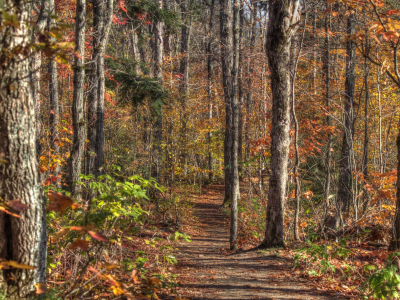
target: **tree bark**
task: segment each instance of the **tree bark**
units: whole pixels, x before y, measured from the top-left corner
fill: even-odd
[[[209,34],[209,39],[207,47],[207,72],[208,86],[209,108],[209,121],[211,122],[213,115],[213,104],[212,99],[213,101],[212,95],[213,95],[212,91],[213,83],[213,61],[212,57],[213,41],[212,34],[211,34],[213,26],[215,0],[212,0],[210,11],[210,16],[208,32]],[[211,150],[212,144],[212,132],[210,129],[209,134],[209,147],[208,160],[209,178],[210,184],[213,180],[213,155]]]
[[[272,103],[271,156],[271,172],[267,208],[266,227],[265,238],[259,247],[264,248],[284,246],[283,236],[284,204],[286,192],[288,158],[290,141],[290,77],[288,65],[290,58],[290,50],[291,40],[297,29],[297,24],[300,19],[299,8],[299,0],[290,0],[286,1],[274,0],[269,2],[269,21],[267,35],[267,53],[271,77]]]
[[[345,90],[344,117],[343,140],[341,153],[338,185],[337,204],[337,218],[343,213],[345,212],[349,205],[351,172],[351,160],[352,144],[354,133],[354,97],[355,75],[355,46],[354,41],[348,41],[346,48],[346,69]],[[349,16],[347,23],[347,33],[350,35],[355,33],[355,15],[354,13]]]
[[[224,162],[225,184],[225,194],[222,206],[226,206],[230,204],[232,199],[232,153],[231,149],[233,144],[231,132],[233,128],[233,114],[232,99],[235,95],[234,86],[232,75],[233,63],[233,34],[232,32],[233,28],[232,3],[227,0],[221,0],[220,5],[220,35],[221,55],[223,82],[223,86],[225,103],[226,117],[226,123],[224,143]]]
[[[73,127],[74,133],[72,150],[70,155],[69,178],[72,194],[78,198],[80,195],[80,186],[74,183],[79,179],[79,175],[81,172],[81,159],[84,151],[85,135],[85,123],[83,111],[84,107],[84,94],[85,72],[84,58],[85,52],[85,29],[86,7],[86,0],[77,0],[76,8],[75,35],[75,51],[74,74],[74,86],[72,111]]]
[[[51,145],[51,149],[53,150],[53,154],[59,155],[58,136],[58,130],[60,110],[59,109],[58,76],[58,72],[57,63],[54,57],[50,57],[48,65],[49,81],[49,90],[50,110],[51,108],[50,117],[50,123]],[[57,163],[56,167],[53,173],[54,176],[57,177],[56,186],[59,187],[60,183],[59,173],[60,171],[60,165]],[[49,0],[49,11],[50,15],[55,15],[55,0]],[[48,29],[50,30],[54,27],[56,22],[54,18],[48,17]]]
[[[12,260],[18,263],[37,267],[32,270],[18,269],[0,270],[0,290],[6,293],[6,299],[27,299],[35,297],[35,284],[45,282],[47,238],[46,231],[45,201],[42,194],[36,154],[36,126],[35,103],[30,89],[31,84],[28,80],[30,72],[28,55],[30,38],[29,25],[31,7],[29,3],[13,0],[8,0],[3,3],[3,7],[10,15],[16,15],[21,25],[17,26],[6,25],[1,27],[0,36],[1,43],[0,48],[0,76],[1,80],[0,87],[0,155],[3,160],[0,164],[0,198],[6,201],[18,199],[29,208],[20,213],[21,218],[15,217],[0,211],[0,258],[6,261]],[[14,51],[19,48],[24,50],[9,56],[4,50]],[[4,19],[0,18],[0,24],[3,25]]]
[[[326,107],[328,114],[326,118],[326,122],[327,126],[332,126],[332,123],[330,113],[330,62],[331,64],[330,57],[330,33],[329,35],[330,28],[331,16],[329,12],[325,20],[325,31],[326,37],[325,41],[326,45],[325,60],[325,74],[326,96]],[[330,189],[331,179],[331,156],[332,138],[332,134],[329,132],[327,136],[326,157],[325,172],[324,197],[325,201],[325,214],[326,214],[329,204]]]

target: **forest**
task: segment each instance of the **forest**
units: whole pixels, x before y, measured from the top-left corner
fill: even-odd
[[[400,113],[398,100],[400,89],[400,2],[395,0],[5,0],[0,0],[0,300],[29,299],[55,300],[124,299],[400,299],[400,140]]]

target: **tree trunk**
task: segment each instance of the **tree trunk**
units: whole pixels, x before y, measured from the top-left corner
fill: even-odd
[[[220,34],[221,56],[222,67],[223,85],[225,103],[226,117],[226,121],[224,145],[224,162],[225,184],[225,194],[222,206],[226,206],[230,204],[232,199],[232,146],[233,144],[231,131],[233,128],[233,114],[232,99],[235,95],[233,77],[232,79],[233,59],[233,36],[232,29],[233,31],[232,3],[227,0],[221,0],[220,5]]]
[[[245,18],[244,15],[244,1],[240,0],[240,6],[241,8],[239,14],[240,23],[239,38],[239,55],[239,72],[238,79],[239,113],[238,141],[238,170],[240,182],[242,179],[243,151],[243,111],[244,101],[243,78],[243,55],[242,51],[243,43],[243,31]]]
[[[326,17],[325,24],[325,31],[326,37],[325,44],[326,42],[325,65],[325,73],[326,95],[326,107],[328,114],[326,118],[326,122],[327,126],[332,126],[332,123],[330,113],[330,52],[330,37],[329,33],[330,29],[331,16],[329,12]],[[329,206],[330,187],[331,181],[331,156],[332,139],[332,135],[329,130],[329,132],[327,135],[326,158],[325,171],[324,199],[325,199],[325,215]]]
[[[355,45],[353,41],[348,41],[346,49],[347,54],[346,59],[345,99],[343,114],[344,118],[343,139],[340,162],[340,170],[338,183],[337,206],[337,218],[343,213],[345,212],[349,204],[350,193],[351,167],[351,158],[352,144],[354,133],[354,109],[353,105],[354,101],[355,71]],[[354,13],[349,16],[347,23],[347,34],[354,34],[355,30],[355,15]]]
[[[100,42],[104,24],[104,15],[103,13],[105,9],[104,4],[104,0],[93,0],[93,29],[92,50],[92,54],[89,72],[90,72],[88,80],[88,101],[87,105],[88,117],[88,125],[87,134],[89,142],[86,151],[86,174],[94,174],[95,170],[96,152],[96,143],[97,119],[99,88],[99,74],[98,61],[101,51]]]
[[[191,22],[190,18],[189,25],[183,24],[181,34],[181,55],[182,57],[180,63],[180,89],[181,115],[181,139],[183,147],[182,154],[182,159],[184,174],[186,177],[187,173],[187,163],[188,159],[187,146],[188,139],[187,124],[187,120],[188,116],[187,111],[188,84],[189,59],[189,46],[190,38]],[[182,18],[186,15],[187,11],[186,3],[182,2],[181,7]]]
[[[100,42],[99,47],[100,47],[100,51],[98,55],[98,98],[97,115],[96,138],[96,148],[95,175],[97,176],[102,173],[103,157],[104,133],[104,108],[105,86],[105,75],[104,58],[106,47],[108,40],[112,22],[113,14],[114,0],[107,0],[107,4],[104,11],[105,16],[104,18],[105,20]]]
[[[215,0],[212,0],[210,11],[210,16],[208,32],[209,34],[209,39],[207,47],[207,66],[208,86],[209,108],[209,120],[211,123],[213,116],[212,90],[213,84],[212,74],[213,68],[212,52],[213,44],[213,39],[211,34],[213,26],[214,10]],[[213,177],[213,155],[211,150],[212,144],[212,132],[210,129],[209,134],[209,149],[208,158],[209,180],[211,184]]]
[[[70,157],[69,177],[72,195],[79,197],[80,195],[80,186],[74,183],[79,179],[79,175],[81,172],[81,159],[84,151],[85,135],[85,123],[83,111],[84,107],[84,94],[85,72],[84,57],[85,51],[85,29],[86,7],[86,0],[77,0],[76,8],[75,35],[75,45],[74,80],[74,88],[73,99],[72,114],[74,135],[73,140],[73,145]]]
[[[31,62],[31,68],[32,70],[30,75],[31,77],[32,88],[31,89],[33,100],[35,105],[36,117],[37,122],[36,123],[37,127],[36,132],[36,151],[39,158],[41,151],[41,146],[40,142],[41,138],[40,117],[40,79],[40,71],[42,63],[42,59],[41,54],[38,50],[32,53]],[[33,36],[33,42],[37,44],[39,35],[42,34],[45,29],[48,22],[49,16],[49,1],[43,0],[41,3],[41,8],[36,23],[36,27]]]
[[[299,133],[299,125],[296,114],[295,105],[295,86],[297,73],[297,69],[298,63],[303,45],[306,27],[307,17],[307,13],[304,19],[304,26],[303,31],[300,42],[298,48],[298,52],[296,56],[297,39],[295,34],[293,37],[291,43],[292,72],[291,77],[291,96],[292,100],[291,107],[293,121],[295,129],[294,139],[295,155],[295,162],[293,171],[295,179],[295,203],[294,230],[294,240],[299,241],[300,239],[298,229],[299,222],[300,204],[301,190],[300,173],[300,163],[298,139]]]
[[[50,57],[48,65],[49,79],[49,87],[50,109],[51,109],[50,116],[50,125],[51,143],[51,147],[54,155],[59,155],[58,137],[58,133],[57,128],[59,124],[59,117],[60,113],[59,108],[58,77],[58,72],[57,63],[54,57]],[[57,162],[57,165],[54,171],[54,176],[58,177],[57,178],[56,185],[58,188],[60,184],[59,174],[60,170],[60,166]],[[55,0],[49,0],[49,12],[51,15],[55,15]],[[48,29],[51,30],[55,26],[55,22],[54,18],[48,18]]]
[[[239,60],[239,38],[240,40],[239,31],[239,16],[240,4],[239,0],[234,0],[233,15],[233,68],[231,73],[233,82],[232,98],[231,99],[233,128],[230,133],[232,136],[231,163],[232,164],[231,177],[232,182],[231,184],[232,188],[231,197],[231,215],[230,238],[230,249],[234,251],[238,249],[238,234],[237,230],[238,222],[238,201],[240,193],[238,170],[238,155],[239,133],[239,101],[237,93],[238,91],[238,82]]]
[[[269,2],[269,21],[267,35],[267,51],[269,66],[271,74],[272,105],[271,154],[271,172],[267,208],[266,227],[265,238],[259,247],[264,248],[284,246],[283,236],[284,204],[286,192],[288,158],[290,141],[290,77],[288,65],[290,58],[290,51],[291,39],[297,29],[297,24],[300,18],[299,9],[299,0],[289,0],[284,2],[279,0],[274,0]]]
[[[2,79],[0,84],[0,154],[2,161],[0,165],[0,198],[5,201],[18,200],[29,207],[20,213],[21,218],[15,217],[0,211],[0,257],[6,261],[12,260],[18,263],[36,267],[32,270],[24,269],[6,269],[0,270],[0,290],[5,293],[5,299],[26,299],[35,297],[35,284],[45,282],[47,236],[46,231],[45,200],[41,191],[35,145],[36,127],[35,103],[30,88],[32,83],[28,82],[29,74],[29,58],[22,53],[30,51],[28,47],[30,34],[28,29],[31,7],[29,3],[8,0],[3,3],[3,7],[10,15],[16,15],[21,25],[17,26],[6,25],[0,30],[1,49],[25,49],[11,56],[0,50],[0,75]]]
[[[250,121],[249,120],[252,113],[251,108],[253,92],[253,84],[254,62],[253,55],[254,53],[256,37],[257,28],[256,23],[256,3],[254,0],[251,7],[251,25],[250,50],[248,62],[247,86],[246,109],[246,119],[244,132],[245,154],[244,156],[246,161],[250,158],[249,130],[249,126]]]

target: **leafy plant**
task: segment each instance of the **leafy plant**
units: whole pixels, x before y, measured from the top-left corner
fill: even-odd
[[[396,299],[400,298],[400,277],[397,273],[398,271],[398,267],[394,262],[400,258],[400,253],[391,253],[388,257],[388,261],[384,268],[378,270],[370,276],[364,284],[363,290],[368,292],[367,293],[364,298],[367,299],[371,297],[375,299]]]

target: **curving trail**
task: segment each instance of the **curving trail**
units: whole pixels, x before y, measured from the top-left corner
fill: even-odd
[[[177,257],[179,262],[178,270],[180,285],[179,293],[182,297],[195,300],[200,299],[208,300],[215,299],[228,299],[232,300],[259,299],[349,299],[343,296],[331,294],[315,289],[308,284],[307,280],[294,276],[288,260],[273,255],[271,251],[267,254],[253,251],[230,255],[225,251],[229,243],[229,218],[218,210],[223,200],[224,189],[223,185],[213,185],[206,188],[201,195],[195,196],[195,213],[198,220],[196,233],[191,235],[192,243],[179,243]]]

